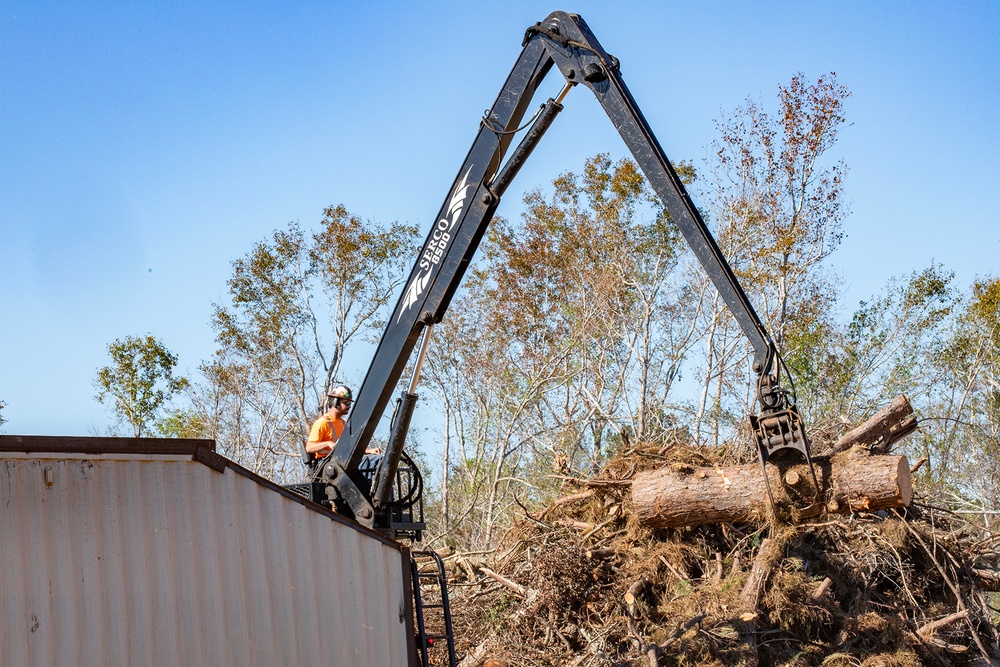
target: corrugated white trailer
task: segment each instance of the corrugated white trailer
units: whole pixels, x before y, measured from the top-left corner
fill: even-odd
[[[386,667],[416,665],[408,549],[296,495],[216,454],[213,441],[0,436],[0,654],[4,665],[352,665]]]

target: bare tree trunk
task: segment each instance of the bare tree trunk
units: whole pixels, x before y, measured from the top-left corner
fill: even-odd
[[[713,302],[713,316],[708,328],[708,337],[706,341],[706,351],[705,374],[700,393],[700,397],[693,430],[696,440],[701,443],[701,429],[707,410],[707,405],[712,376],[715,345],[714,341],[719,317],[718,295],[716,295]]]
[[[444,447],[442,465],[442,480],[441,484],[442,504],[442,530],[444,534],[448,534],[450,530],[450,503],[449,488],[450,462],[450,424],[452,412],[450,402],[445,399],[445,422]]]
[[[636,437],[639,441],[646,439],[648,416],[649,371],[651,360],[650,340],[651,336],[650,324],[652,315],[652,311],[648,303],[644,303],[644,308],[642,324],[642,353],[639,360],[640,366],[640,373],[638,393],[638,425]]]

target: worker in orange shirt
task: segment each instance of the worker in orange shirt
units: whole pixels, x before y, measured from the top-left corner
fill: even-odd
[[[306,451],[311,454],[317,459],[322,459],[328,455],[344,430],[345,424],[344,418],[349,411],[353,402],[353,396],[350,388],[344,385],[339,385],[329,390],[327,402],[328,411],[313,423],[308,441],[306,443]],[[376,448],[367,448],[365,454],[379,454],[380,450]]]
[[[327,405],[328,411],[317,419],[312,426],[309,438],[306,444],[306,451],[318,459],[326,457],[330,452],[344,430],[345,424],[344,418],[350,409],[353,398],[350,388],[344,385],[340,385],[333,388],[328,392]]]

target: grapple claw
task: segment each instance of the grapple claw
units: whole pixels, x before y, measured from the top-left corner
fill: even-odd
[[[813,483],[814,495],[809,505],[797,509],[801,511],[809,510],[819,499],[820,491],[818,480],[811,457],[808,441],[797,409],[793,404],[781,410],[760,415],[750,415],[750,421],[756,443],[765,485],[772,508],[777,511],[767,472],[766,464],[775,453],[784,450],[795,450],[802,454],[808,467]]]

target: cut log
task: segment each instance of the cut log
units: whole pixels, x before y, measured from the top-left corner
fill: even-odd
[[[526,588],[485,567],[480,567],[479,570],[489,577],[497,581],[509,589],[522,598],[526,598],[528,593]]]
[[[912,407],[905,395],[900,394],[872,417],[840,437],[830,450],[822,453],[822,455],[831,456],[836,453],[845,451],[857,445],[873,447],[876,453],[886,453],[893,442],[915,430],[917,426]]]
[[[768,515],[769,501],[760,464],[755,464],[714,468],[696,468],[681,465],[637,474],[632,483],[632,499],[639,522],[652,527],[680,527],[711,523],[732,523],[760,519]],[[782,468],[768,463],[768,477],[777,508],[797,519],[815,516],[824,513],[849,513],[853,511],[871,511],[907,506],[913,496],[909,463],[904,456],[860,456],[846,453],[831,459],[814,460],[820,491],[817,497],[813,489],[812,477],[804,463]],[[788,479],[794,479],[795,485],[785,484]]]

